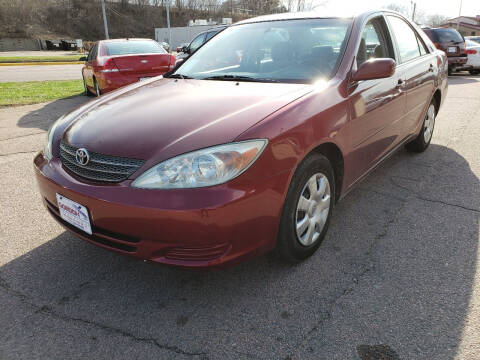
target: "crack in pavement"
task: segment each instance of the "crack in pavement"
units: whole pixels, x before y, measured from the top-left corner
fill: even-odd
[[[16,139],[32,136],[40,134],[44,134],[47,132],[43,131],[40,131],[42,132],[37,132],[24,135],[2,139],[0,139],[0,141],[4,141]]]
[[[45,305],[41,306],[35,303],[25,294],[11,287],[6,280],[0,277],[0,287],[18,298],[25,303],[33,307],[36,314],[40,314],[58,319],[66,322],[71,321],[79,322],[88,325],[98,328],[105,331],[133,339],[134,341],[141,342],[150,343],[162,350],[167,350],[178,354],[190,356],[199,356],[205,360],[209,358],[207,352],[190,352],[173,345],[163,344],[154,338],[142,337],[137,336],[134,334],[125,330],[97,322],[72,316],[64,315],[54,311],[52,307]]]
[[[382,238],[387,235],[390,227],[396,221],[398,216],[404,208],[409,198],[396,198],[401,203],[391,217],[383,224],[383,228],[381,232],[377,234],[365,254],[367,258],[365,268],[361,271],[355,274],[352,274],[353,278],[350,285],[346,287],[335,296],[332,300],[327,303],[326,309],[323,313],[323,316],[316,323],[306,334],[303,339],[295,349],[294,353],[292,355],[288,355],[285,359],[290,359],[297,355],[302,347],[306,344],[313,335],[327,320],[331,318],[332,313],[335,306],[343,297],[352,293],[363,277],[375,268],[375,261],[373,258],[373,253]],[[387,194],[379,194],[389,197],[394,197]]]
[[[450,203],[440,200],[436,199],[426,198],[420,195],[416,192],[395,182],[395,181],[392,176],[391,178],[390,176],[390,180],[393,185],[399,188],[407,191],[413,195],[416,199],[429,202],[438,203],[445,205],[463,209],[469,211],[480,213],[480,209],[471,208],[463,205]]]
[[[0,154],[0,157],[15,155],[21,154],[25,154],[38,153],[38,150],[34,150],[36,151],[24,151],[12,153],[2,154]]]

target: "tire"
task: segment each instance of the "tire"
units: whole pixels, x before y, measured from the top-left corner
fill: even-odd
[[[82,75],[83,80],[85,95],[88,96],[93,96],[92,92],[89,90],[86,84],[84,77]]]
[[[448,67],[448,76],[451,76],[453,72],[452,69],[453,68]]]
[[[98,83],[96,79],[94,77],[94,80],[95,94],[98,98],[101,94],[101,91],[100,91]]]
[[[406,150],[413,152],[417,152],[419,153],[425,151],[428,147],[431,141],[433,134],[435,123],[436,112],[435,109],[435,102],[433,99],[428,108],[421,128],[419,133],[416,138],[412,141],[406,144]]]
[[[480,70],[479,69],[475,69],[473,70],[469,70],[469,73],[472,75],[478,75],[480,74]]]
[[[298,167],[292,179],[286,198],[279,228],[279,234],[277,240],[276,251],[283,260],[294,263],[304,260],[314,254],[322,242],[328,229],[335,202],[335,178],[332,166],[328,159],[320,154],[312,154],[307,157]],[[310,189],[316,189],[316,194],[312,197]]]

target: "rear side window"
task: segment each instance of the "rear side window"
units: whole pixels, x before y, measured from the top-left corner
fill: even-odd
[[[422,56],[428,53],[428,51],[425,44],[424,43],[418,35],[417,37],[418,44],[419,46],[420,52]]]
[[[212,31],[207,33],[205,41],[207,41],[211,39],[217,32],[216,31]]]
[[[109,42],[105,43],[105,46],[107,55],[125,55],[132,54],[153,53],[157,53],[166,54],[166,52],[160,44],[155,41],[151,40],[142,41],[140,40],[129,40],[127,41],[121,41]]]
[[[454,43],[463,42],[463,39],[461,35],[456,30],[448,28],[441,28],[433,30],[437,36],[438,42],[450,42]]]
[[[88,57],[87,56],[87,61],[92,61],[96,59],[97,58],[98,48],[98,44],[95,44],[90,51]]]
[[[205,34],[201,34],[195,38],[190,44],[190,52],[192,53],[196,51],[204,42]]]
[[[389,21],[391,25],[393,33],[395,37],[399,52],[400,60],[402,63],[413,59],[420,56],[420,51],[417,36],[410,26],[406,22],[400,18],[395,16],[388,16]]]

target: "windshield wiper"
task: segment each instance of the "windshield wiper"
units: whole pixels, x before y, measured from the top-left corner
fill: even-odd
[[[176,74],[172,74],[167,76],[168,78],[187,79],[194,79],[194,78],[189,76],[178,73],[174,73]]]
[[[280,81],[274,79],[260,78],[256,78],[247,76],[233,75],[214,75],[216,76],[211,76],[203,78],[201,79],[204,80],[212,80],[233,81],[237,81],[256,82],[278,82]]]

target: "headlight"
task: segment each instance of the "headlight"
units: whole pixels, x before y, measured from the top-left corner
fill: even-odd
[[[153,167],[145,172],[132,183],[133,187],[149,189],[164,189],[195,188],[216,185],[224,183],[236,177],[246,170],[260,155],[267,144],[267,140],[254,140],[227,144],[204,149],[178,156],[165,161]]]
[[[53,140],[55,133],[56,129],[63,119],[63,116],[55,122],[50,128],[47,133],[47,142],[43,150],[43,154],[46,159],[51,160],[53,156],[52,153]]]

